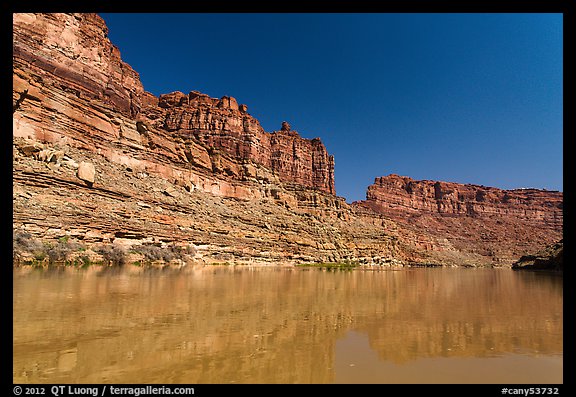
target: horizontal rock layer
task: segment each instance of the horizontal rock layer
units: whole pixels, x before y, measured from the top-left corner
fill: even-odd
[[[13,17],[13,61],[14,73],[19,75],[20,79],[15,79],[18,84],[13,91],[15,100],[32,99],[32,100],[47,99],[41,94],[42,89],[54,88],[64,91],[69,100],[73,98],[97,99],[106,102],[123,115],[133,116],[139,112],[140,104],[143,88],[138,75],[130,66],[121,60],[118,48],[112,45],[107,36],[108,30],[103,20],[97,15],[88,13],[84,14],[51,14],[15,13]],[[32,73],[24,74],[17,72],[28,69]]]
[[[354,260],[392,264],[396,261],[410,262],[411,258],[390,222],[369,223],[354,217],[349,206],[340,198],[311,190],[287,190],[280,185],[268,192],[270,196],[248,200],[208,194],[200,190],[190,191],[159,176],[123,167],[93,153],[68,147],[60,162],[46,162],[24,154],[27,145],[24,141],[16,140],[13,167],[13,222],[15,231],[53,242],[66,238],[96,247],[106,244],[121,245],[127,249],[138,244],[149,244],[161,247],[193,247],[196,260],[201,263],[229,262],[234,263],[291,263]],[[81,162],[92,164],[96,170],[94,183],[87,183],[76,175]],[[246,189],[257,189],[254,182],[246,182]]]
[[[562,238],[563,215],[563,192],[532,189],[504,190],[492,187],[426,180],[420,181],[392,174],[388,176],[376,178],[374,184],[367,188],[366,200],[354,203],[356,207],[367,208],[394,220],[399,223],[413,227],[420,233],[444,238],[459,251],[475,252],[498,263],[509,263],[522,254],[556,241]]]
[[[109,41],[104,21],[95,14],[13,14],[13,144],[14,230],[50,242],[67,237],[88,244],[122,244],[193,245],[199,261],[277,262],[282,261],[335,261],[347,259],[386,261],[394,257],[409,259],[400,252],[397,240],[380,230],[380,226],[360,225],[358,229],[374,231],[358,238],[329,223],[344,224],[352,212],[343,199],[334,195],[333,160],[319,139],[304,139],[285,122],[278,131],[267,134],[248,111],[232,97],[214,98],[194,91],[187,95],[176,92],[157,97],[144,91],[137,73],[121,60],[119,52]]]
[[[284,183],[291,183],[334,194],[334,161],[318,138],[312,140],[304,139],[288,127],[272,133],[265,132],[257,120],[247,114],[247,105],[239,105],[233,97],[217,99],[194,91],[187,95],[177,92],[156,97],[144,91],[138,75],[132,68],[121,60],[119,50],[107,39],[107,28],[101,18],[94,14],[13,14],[14,31],[13,40],[13,89],[14,135],[57,143],[69,143],[91,150],[106,150],[111,161],[126,161],[102,145],[122,143],[138,151],[141,157],[164,157],[174,163],[172,168],[196,168],[205,169],[228,180],[242,181],[248,178],[258,178],[253,165],[263,167],[264,178],[275,178]],[[143,164],[166,174],[161,162],[154,165]],[[139,155],[131,155],[135,160]]]
[[[278,131],[266,132],[243,104],[230,97],[214,98],[196,91],[188,93],[174,92],[157,97],[143,89],[138,73],[122,61],[118,49],[109,41],[104,21],[96,14],[13,14],[13,229],[50,242],[66,237],[90,244],[120,244],[193,245],[199,261],[274,262],[331,261],[354,260],[363,263],[390,264],[429,263],[455,265],[510,265],[513,260],[542,246],[562,233],[562,194],[539,191],[506,191],[469,185],[413,181],[399,177],[380,178],[368,191],[368,201],[350,206],[334,192],[334,161],[319,138],[305,140],[284,121]]]
[[[368,187],[365,204],[378,211],[395,218],[401,218],[412,215],[430,213],[451,216],[487,217],[513,217],[528,223],[533,223],[545,227],[557,227],[563,224],[563,196],[562,192],[533,189],[502,190],[497,188],[468,184],[424,180],[419,182],[408,177],[403,177],[396,175],[390,175],[386,177],[376,178],[374,184]]]
[[[284,121],[280,130],[269,133],[265,132],[258,121],[248,114],[246,105],[239,105],[234,97],[212,98],[195,90],[186,95],[180,92],[175,92],[160,96],[158,105],[163,111],[159,112],[156,106],[143,109],[142,117],[148,117],[149,122],[157,128],[167,130],[174,137],[182,141],[190,153],[188,160],[202,162],[202,159],[212,158],[212,169],[217,171],[221,169],[237,178],[248,178],[252,176],[250,171],[238,166],[222,164],[221,155],[240,164],[253,162],[260,165],[277,175],[280,181],[286,183],[293,183],[334,194],[334,161],[318,137],[312,140],[304,139]],[[200,143],[206,150],[187,146],[189,142]],[[206,160],[203,165],[210,166]]]

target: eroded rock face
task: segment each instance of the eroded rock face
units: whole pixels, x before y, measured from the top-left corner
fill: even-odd
[[[546,227],[557,227],[563,224],[563,196],[562,192],[533,189],[502,190],[497,188],[468,184],[424,180],[417,181],[410,178],[396,175],[390,175],[386,177],[376,178],[374,184],[368,187],[365,204],[378,211],[394,218],[403,218],[410,215],[427,213],[458,216],[481,217],[492,217],[496,216],[516,218],[525,222],[537,224]]]
[[[185,94],[176,92],[156,97],[144,90],[136,72],[121,60],[119,50],[108,40],[105,22],[96,14],[19,14],[13,14],[13,145],[14,229],[48,241],[66,236],[93,244],[118,242],[128,245],[149,240],[164,244],[196,244],[201,260],[279,261],[334,260],[382,252],[395,243],[372,240],[363,247],[354,246],[349,235],[339,235],[336,226],[325,233],[326,218],[341,223],[350,211],[344,200],[334,195],[333,160],[319,139],[307,140],[290,128],[270,133],[264,131],[257,120],[248,114],[248,107],[227,96],[217,99],[195,91]],[[221,200],[240,200],[227,211]],[[204,195],[205,202],[196,198]]]
[[[476,185],[424,180],[420,181],[397,175],[388,176],[376,178],[374,184],[368,187],[365,201],[357,202],[353,206],[367,208],[401,223],[414,226],[423,235],[445,237],[448,242],[459,250],[473,252],[485,257],[492,258],[495,263],[512,261],[515,256],[558,240],[562,237],[563,214],[563,192],[529,189],[502,190],[496,188]],[[438,250],[443,248],[432,245],[424,248],[431,250]]]
[[[535,191],[500,191],[491,188],[413,180],[401,177],[380,178],[369,189],[367,201],[350,206],[334,191],[334,161],[319,138],[305,140],[285,120],[277,131],[266,132],[248,112],[248,107],[229,96],[214,98],[199,92],[174,92],[157,97],[145,91],[136,72],[121,60],[119,50],[109,41],[104,21],[96,14],[13,14],[13,229],[49,242],[65,237],[91,244],[122,244],[193,245],[199,261],[264,262],[343,261],[391,265],[416,263],[490,265],[509,265],[524,253],[535,252],[546,242],[560,238],[562,221],[562,193]]]
[[[309,189],[287,190],[280,185],[268,188],[267,197],[240,200],[232,197],[209,194],[198,189],[190,190],[159,176],[134,169],[128,169],[91,152],[69,146],[59,167],[49,168],[46,162],[36,158],[27,141],[18,138],[14,140],[13,181],[13,226],[15,232],[52,243],[64,238],[82,243],[95,249],[106,244],[122,245],[127,250],[136,245],[151,244],[160,247],[193,247],[198,263],[224,262],[248,264],[322,262],[336,262],[346,260],[360,260],[365,263],[400,264],[410,259],[391,223],[383,220],[373,223],[354,218],[350,208],[342,198]],[[90,187],[77,178],[79,164],[90,162],[97,171],[94,184]],[[247,181],[246,189],[252,188]]]
[[[217,99],[195,91],[186,94],[175,92],[156,97],[144,90],[136,72],[121,60],[119,50],[108,40],[105,22],[96,14],[13,14],[14,35],[13,66],[13,136],[62,145],[71,145],[97,152],[112,161],[134,168],[145,169],[169,179],[220,195],[247,198],[266,194],[239,187],[248,179],[266,182],[290,183],[334,195],[334,161],[318,138],[311,140],[301,138],[296,131],[265,132],[257,120],[248,114],[246,105],[239,105],[235,98],[227,96]]]
[[[50,85],[56,85],[66,93],[77,98],[96,99],[107,102],[117,111],[128,116],[135,116],[140,108],[140,97],[144,91],[138,75],[130,66],[121,60],[119,50],[107,39],[108,29],[103,20],[95,14],[55,14],[15,13],[13,17],[13,58],[15,77],[14,95],[16,102],[21,98],[40,99],[46,102],[43,92]],[[30,73],[16,73],[27,69]]]
[[[248,114],[246,105],[239,105],[234,97],[213,98],[192,90],[188,95],[178,92],[162,95],[159,99],[159,105],[164,111],[160,116],[155,108],[143,108],[142,116],[148,116],[156,128],[164,129],[183,141],[193,156],[204,156],[203,151],[193,147],[193,143],[198,143],[207,149],[209,155],[217,152],[218,155],[211,166],[214,171],[224,172],[238,179],[245,179],[254,176],[236,164],[256,163],[265,168],[278,177],[281,182],[295,184],[316,189],[328,193],[334,194],[334,159],[329,154],[319,138],[309,140],[303,138],[284,121],[280,130],[269,133],[265,132],[258,121]],[[220,155],[224,155],[232,164],[222,165]]]

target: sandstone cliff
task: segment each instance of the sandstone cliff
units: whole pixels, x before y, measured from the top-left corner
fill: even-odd
[[[334,162],[319,138],[311,140],[303,139],[286,122],[278,132],[266,133],[257,121],[248,114],[246,105],[240,105],[231,97],[215,98],[196,92],[187,95],[177,92],[156,97],[144,90],[136,72],[121,60],[119,51],[107,39],[107,27],[99,16],[92,14],[14,14],[13,87],[13,136],[31,139],[58,145],[68,145],[99,153],[112,162],[172,179],[189,189],[196,188],[225,196],[262,197],[271,194],[258,188],[243,189],[245,180],[286,183],[334,194]]]
[[[150,247],[185,249],[195,261],[216,262],[265,263],[350,260],[369,264],[397,265],[419,263],[454,265],[510,265],[515,259],[559,237],[562,223],[562,195],[539,191],[499,191],[488,188],[463,188],[444,183],[410,183],[397,178],[389,183],[385,178],[369,189],[367,202],[350,206],[334,192],[334,160],[319,138],[305,140],[285,121],[277,131],[266,132],[248,112],[248,107],[229,96],[214,98],[199,92],[172,92],[157,97],[145,91],[136,72],[121,59],[119,50],[108,40],[106,23],[96,14],[17,14],[13,14],[13,225],[16,240],[33,252],[36,242],[54,250],[70,240],[98,259],[98,247],[113,244],[129,252],[144,246],[139,252],[151,253]]]
[[[562,192],[531,189],[502,190],[496,188],[476,185],[424,180],[420,181],[396,175],[376,178],[374,184],[368,187],[365,201],[353,203],[356,207],[368,208],[399,223],[412,226],[423,234],[445,239],[447,244],[458,251],[481,255],[495,264],[502,263],[509,263],[523,253],[532,251],[561,238],[563,221],[563,196]],[[429,246],[430,251],[442,251],[443,247]]]
[[[136,72],[121,60],[119,50],[109,41],[104,21],[96,14],[13,14],[13,200],[14,206],[13,227],[20,239],[36,239],[53,246],[59,241],[76,240],[89,248],[103,244],[121,245],[127,250],[135,245],[150,244],[161,247],[181,246],[193,248],[194,259],[209,262],[222,261],[259,262],[297,261],[337,261],[346,259],[387,260],[406,258],[396,239],[383,230],[381,225],[356,225],[361,232],[357,239],[348,230],[351,211],[345,200],[334,195],[334,161],[319,139],[304,139],[284,121],[278,131],[265,132],[257,121],[232,97],[213,98],[194,91],[187,94],[175,92],[156,97],[144,90]]]
[[[151,106],[143,110],[143,116],[147,117],[148,123],[156,128],[166,130],[173,138],[182,142],[186,158],[174,159],[187,161],[194,165],[207,168],[215,172],[222,172],[238,180],[259,179],[267,179],[276,174],[282,183],[292,183],[334,194],[334,161],[318,137],[312,140],[302,139],[297,132],[291,129],[289,123],[283,122],[280,130],[268,133],[263,130],[258,121],[248,114],[246,105],[239,105],[234,97],[212,98],[195,90],[186,95],[180,92],[175,92],[160,96],[158,106]],[[258,173],[251,164],[257,164],[265,169],[269,175]],[[164,110],[159,112],[158,107]]]

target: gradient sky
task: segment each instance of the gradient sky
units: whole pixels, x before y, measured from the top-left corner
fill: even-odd
[[[476,184],[507,189],[531,187],[562,191],[563,165],[562,14],[350,14],[336,13],[286,14],[132,14],[100,14],[109,26],[109,38],[120,50],[123,59],[139,73],[145,90],[157,95],[178,90],[187,93],[195,89],[213,97],[232,96],[248,106],[248,113],[257,118],[266,131],[279,130],[284,119],[305,138],[319,137],[335,159],[336,194],[350,201],[365,199],[366,188],[378,177],[393,173],[414,178]]]

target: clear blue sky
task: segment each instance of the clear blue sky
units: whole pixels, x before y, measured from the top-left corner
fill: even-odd
[[[178,90],[186,93],[195,89],[214,97],[229,95],[248,106],[248,112],[259,120],[266,131],[278,130],[285,119],[305,138],[320,137],[335,160],[336,193],[350,201],[365,199],[366,188],[377,177],[394,173],[415,178],[478,184],[506,189],[532,187],[563,191],[563,165],[562,14],[322,14],[122,14],[101,14],[107,23],[111,41],[119,47],[123,59],[139,72],[145,89],[156,95]]]

